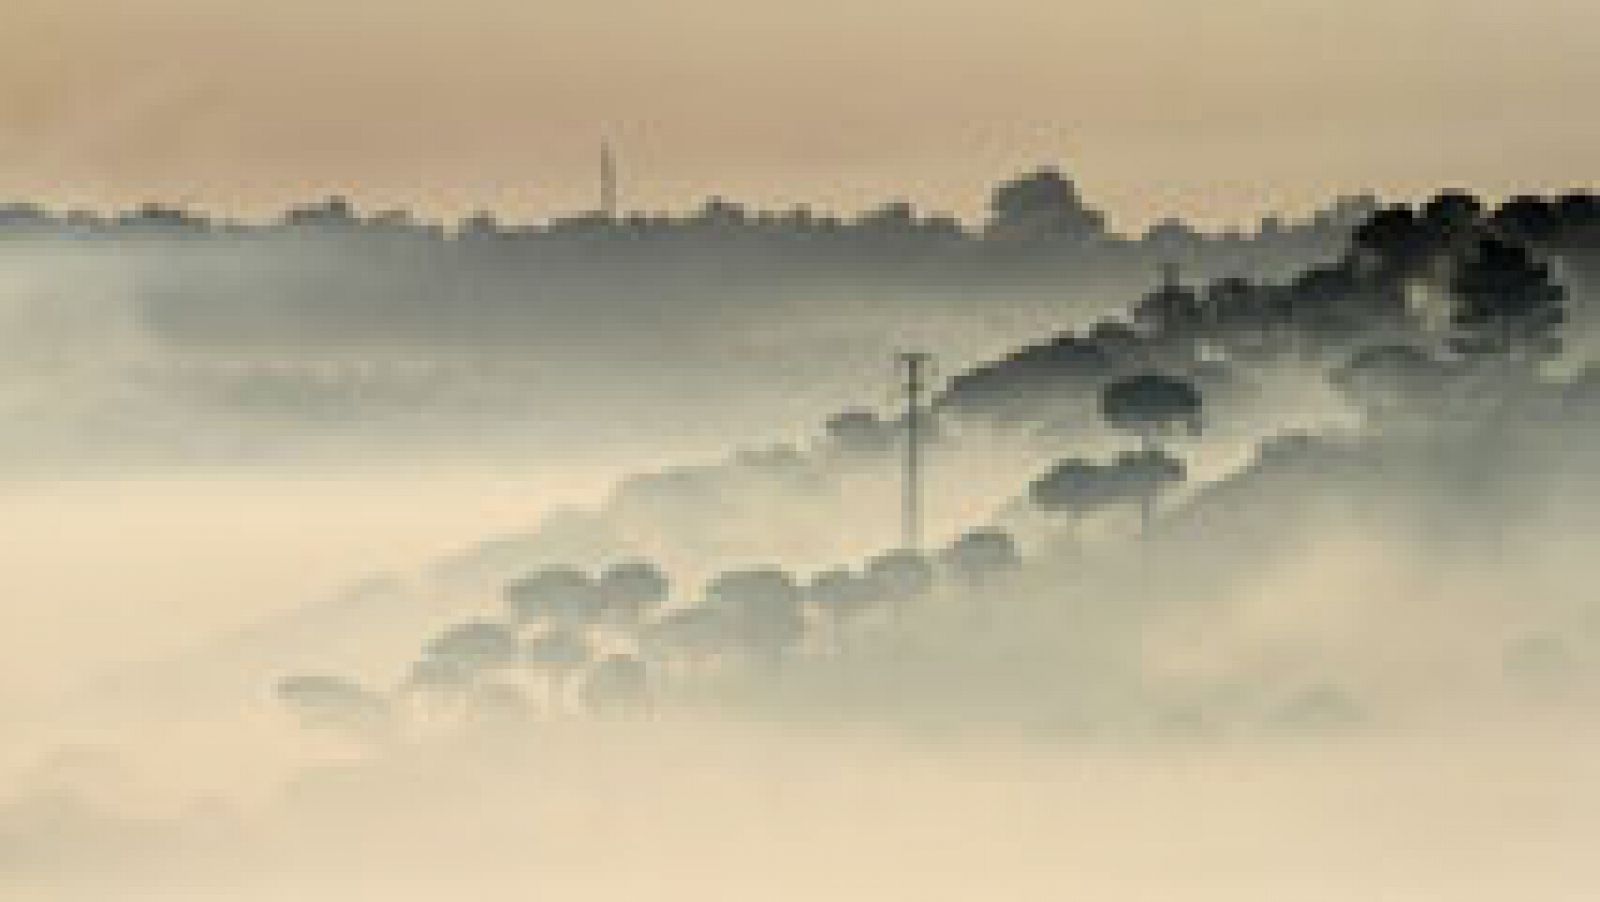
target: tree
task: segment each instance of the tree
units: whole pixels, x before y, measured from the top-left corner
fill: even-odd
[[[665,662],[679,660],[688,663],[703,663],[724,651],[730,635],[727,615],[704,604],[671,611],[645,630],[641,638],[641,645],[652,659]]]
[[[1029,486],[1030,500],[1044,510],[1065,510],[1082,515],[1107,507],[1130,503],[1139,503],[1143,527],[1148,528],[1154,498],[1168,486],[1184,479],[1187,471],[1182,462],[1156,449],[1121,454],[1113,463],[1099,464],[1077,458],[1061,461]]]
[[[460,662],[429,657],[422,657],[410,665],[402,687],[407,690],[444,695],[458,695],[464,693],[471,687],[474,677],[470,669]]]
[[[531,624],[537,623],[576,626],[590,624],[602,608],[601,597],[595,582],[587,573],[572,567],[557,566],[544,569],[509,583],[504,589],[504,597],[513,617],[518,623]]]
[[[522,653],[522,660],[528,667],[543,678],[548,704],[553,705],[558,703],[562,687],[566,684],[570,674],[590,661],[590,647],[581,636],[571,630],[555,629],[543,633],[528,642]]]
[[[1105,214],[1085,206],[1075,184],[1054,167],[1044,167],[1026,175],[1007,181],[996,188],[990,204],[991,218],[988,230],[991,237],[1020,239],[1063,238],[1082,240],[1095,238],[1105,234]]]
[[[898,549],[878,555],[868,561],[863,574],[875,597],[892,604],[899,605],[922,598],[932,591],[935,583],[934,569],[926,556],[916,551],[905,549]]]
[[[970,586],[981,586],[1004,574],[1012,572],[1020,566],[1021,560],[1015,541],[1009,533],[999,529],[986,528],[968,531],[950,544],[941,554],[942,563],[960,580]]]
[[[1422,211],[1422,220],[1441,243],[1446,243],[1472,232],[1479,224],[1483,216],[1483,205],[1475,196],[1460,190],[1447,190],[1437,195],[1425,204]]]
[[[1140,454],[1120,462],[1123,478],[1142,489],[1140,511],[1142,532],[1148,533],[1153,518],[1156,493],[1166,481],[1164,474],[1170,471],[1172,458],[1161,447],[1162,439],[1182,430],[1197,435],[1201,428],[1202,399],[1197,389],[1189,382],[1154,373],[1135,376],[1110,384],[1101,393],[1101,414],[1109,426],[1138,436],[1140,443]]]
[[[1536,259],[1525,245],[1496,237],[1483,237],[1458,264],[1450,284],[1455,304],[1451,321],[1456,331],[1454,346],[1468,356],[1485,356],[1532,361],[1560,350],[1558,330],[1565,318],[1565,289],[1553,282],[1548,264]]]
[[[801,588],[789,573],[772,566],[723,572],[711,579],[704,592],[705,605],[725,616],[736,641],[761,658],[771,661],[780,658],[798,641],[805,628],[801,607],[803,596]]]
[[[1509,199],[1496,210],[1491,219],[1492,226],[1499,232],[1517,240],[1533,243],[1549,241],[1560,231],[1562,222],[1557,206],[1538,196],[1520,195]]]
[[[1163,341],[1192,341],[1199,336],[1206,324],[1206,312],[1198,293],[1181,282],[1177,266],[1169,264],[1163,268],[1162,284],[1144,296],[1133,309],[1133,319],[1154,338]]]
[[[539,671],[557,675],[580,666],[589,660],[590,648],[580,635],[568,630],[551,630],[540,635],[528,643],[522,654],[523,661]]]
[[[308,726],[321,729],[329,729],[369,736],[386,730],[391,724],[392,713],[386,698],[344,677],[317,674],[291,676],[280,680],[276,687],[276,696]]]
[[[1120,500],[1120,483],[1112,477],[1107,467],[1082,458],[1072,458],[1058,462],[1047,472],[1032,482],[1029,487],[1029,499],[1037,506],[1046,510],[1059,510],[1084,515],[1116,503]]]
[[[806,599],[831,631],[830,641],[837,645],[841,643],[845,625],[869,609],[875,599],[871,584],[863,576],[846,567],[836,567],[815,574],[807,584],[804,591]]]
[[[1394,205],[1377,211],[1354,230],[1353,237],[1355,248],[1369,259],[1380,272],[1405,275],[1413,272],[1434,250],[1434,238],[1427,225],[1410,206]]]
[[[1200,431],[1202,401],[1198,390],[1186,381],[1158,374],[1149,373],[1123,379],[1106,386],[1101,393],[1100,408],[1103,418],[1110,427],[1136,435],[1146,451],[1156,447],[1160,439],[1181,430],[1197,435]]]
[[[899,424],[884,420],[872,411],[859,409],[851,409],[836,414],[827,420],[824,427],[829,444],[845,455],[866,457],[879,456],[893,449],[900,434]]]
[[[508,624],[485,621],[472,621],[447,628],[424,647],[424,658],[457,664],[470,674],[505,667],[516,663],[518,656],[518,644],[515,630]]]
[[[609,614],[625,623],[634,623],[666,600],[670,589],[670,581],[660,568],[647,561],[638,560],[621,562],[610,567],[601,574],[596,587],[600,606]]]

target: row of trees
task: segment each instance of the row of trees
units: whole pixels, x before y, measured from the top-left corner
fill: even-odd
[[[487,211],[472,214],[453,227],[422,221],[405,209],[363,214],[349,199],[337,196],[286,210],[275,222],[259,225],[214,218],[193,210],[153,202],[107,217],[83,210],[59,214],[38,205],[22,203],[0,206],[0,233],[61,233],[86,235],[240,235],[280,232],[493,240],[607,236],[621,238],[654,235],[742,234],[752,236],[837,236],[868,241],[889,238],[942,241],[970,239],[1004,243],[1091,243],[1115,239],[1105,214],[1084,201],[1075,182],[1055,167],[1043,167],[999,183],[993,191],[985,223],[973,230],[949,214],[923,212],[904,200],[890,200],[851,218],[800,207],[781,211],[753,210],[720,197],[709,198],[697,211],[686,215],[635,212],[615,216],[591,212],[557,218],[544,225],[506,224]],[[1264,218],[1252,236],[1237,232],[1212,237],[1221,240],[1290,240],[1311,235],[1338,237],[1376,205],[1370,198],[1344,199],[1303,222],[1291,224],[1277,217]],[[1141,240],[1167,247],[1207,240],[1199,231],[1179,220],[1167,219],[1148,229]]]
[[[968,589],[990,586],[1021,566],[1021,558],[1010,534],[983,528],[965,534],[932,556],[902,549],[874,556],[858,568],[834,567],[804,577],[776,566],[741,567],[713,575],[693,597],[677,596],[666,572],[646,561],[623,561],[594,574],[569,566],[545,567],[504,585],[500,614],[449,626],[429,640],[394,693],[379,692],[342,677],[320,674],[291,676],[279,682],[277,695],[309,724],[368,732],[393,727],[398,701],[413,697],[464,704],[511,703],[526,709],[540,701],[553,710],[571,702],[591,711],[645,704],[654,683],[719,665],[742,662],[768,672],[805,648],[816,654],[839,653],[851,636],[944,585]]]

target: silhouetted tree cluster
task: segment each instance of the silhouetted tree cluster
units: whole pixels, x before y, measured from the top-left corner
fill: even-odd
[[[1162,281],[1131,308],[1132,327],[1114,320],[1055,337],[956,375],[939,400],[940,407],[957,415],[1000,423],[1041,424],[1094,398],[1105,384],[1153,368],[1169,371],[1206,388],[1247,384],[1264,368],[1287,365],[1337,370],[1376,346],[1409,346],[1445,364],[1466,357],[1495,357],[1537,362],[1557,351],[1567,297],[1555,274],[1550,255],[1592,255],[1600,250],[1600,216],[1593,196],[1578,193],[1557,199],[1517,197],[1490,212],[1472,195],[1447,191],[1419,207],[1398,205],[1380,208],[1354,227],[1348,252],[1331,264],[1314,266],[1283,283],[1261,283],[1234,276],[1198,286],[1183,283],[1175,266],[1164,266]]]
[[[995,585],[1023,565],[1015,540],[1003,531],[987,527],[963,534],[933,555],[897,549],[870,558],[857,567],[834,567],[806,576],[773,566],[737,568],[713,574],[695,595],[674,597],[670,579],[654,564],[640,560],[621,561],[594,573],[562,565],[543,567],[504,584],[502,616],[470,620],[447,627],[428,641],[391,697],[339,677],[314,675],[288,677],[278,685],[277,696],[310,726],[376,734],[380,725],[387,727],[406,698],[426,698],[506,713],[531,709],[538,695],[552,712],[572,703],[594,712],[637,710],[674,679],[716,668],[755,664],[757,673],[773,673],[798,653],[837,655],[874,615],[881,620],[939,590],[964,591]]]
[[[1561,349],[1569,299],[1551,255],[1585,247],[1596,237],[1597,208],[1582,195],[1551,201],[1520,197],[1491,212],[1471,196],[1449,191],[1418,208],[1387,206],[1356,228],[1347,254],[1278,285],[1231,278],[1191,288],[1169,270],[1156,290],[1133,306],[1129,320],[1109,320],[1024,348],[956,375],[934,405],[938,414],[1036,426],[1064,416],[1077,429],[1093,421],[1138,443],[1104,462],[1076,456],[1057,462],[1028,485],[1027,498],[1036,508],[1082,515],[1134,505],[1149,536],[1157,502],[1190,478],[1174,446],[1217,420],[1217,397],[1238,381],[1303,368],[1330,382],[1362,415],[1369,430],[1342,439],[1290,434],[1265,442],[1244,470],[1189,492],[1163,525],[1206,531],[1259,504],[1265,485],[1315,481],[1356,483],[1404,445],[1409,463],[1476,493],[1503,474],[1491,468],[1454,466],[1535,419],[1600,409],[1600,377],[1592,367],[1562,381],[1535,366]],[[978,527],[931,553],[894,549],[855,564],[804,574],[773,566],[744,566],[713,573],[696,592],[674,583],[656,563],[624,560],[598,570],[550,565],[507,582],[499,614],[450,626],[425,644],[400,693],[468,697],[487,688],[502,697],[521,675],[541,679],[556,699],[571,689],[576,700],[596,710],[637,707],[672,680],[726,667],[775,674],[799,656],[841,654],[873,627],[892,629],[898,614],[941,592],[984,593],[1027,565],[1011,533]],[[736,510],[740,473],[757,472],[810,488],[843,461],[879,458],[899,444],[904,424],[866,410],[849,410],[828,420],[813,447],[778,446],[738,455],[721,465],[681,468],[628,481],[617,495],[629,503],[684,502],[709,522]],[[1069,181],[1046,173],[1006,186],[995,208],[996,228],[1012,234],[1092,240],[1099,221],[1085,213]],[[382,723],[392,716],[395,699],[333,676],[285,679],[278,694],[311,722],[337,726]],[[1331,717],[1336,701],[1311,692],[1297,717]],[[717,223],[744,222],[747,214],[730,205],[707,213]],[[905,229],[915,221],[905,209],[882,212]],[[1443,420],[1461,421],[1467,431],[1430,429]],[[1275,524],[1263,514],[1254,528],[1265,538]]]

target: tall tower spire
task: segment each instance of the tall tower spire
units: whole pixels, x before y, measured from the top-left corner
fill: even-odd
[[[615,157],[609,140],[603,140],[600,149],[600,203],[599,212],[609,219],[615,219],[617,214],[617,178]]]

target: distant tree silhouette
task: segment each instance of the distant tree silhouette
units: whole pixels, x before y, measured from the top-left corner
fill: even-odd
[[[836,567],[815,574],[806,585],[804,591],[806,601],[821,619],[831,634],[830,639],[836,648],[843,644],[845,633],[850,623],[869,609],[877,599],[868,580],[848,567]]]
[[[1153,499],[1170,485],[1183,481],[1187,470],[1181,462],[1156,449],[1121,454],[1113,463],[1100,464],[1078,458],[1060,461],[1029,485],[1029,499],[1043,510],[1065,511],[1081,517],[1105,508],[1131,503],[1139,506],[1143,527],[1148,528]]]
[[[1008,533],[1000,529],[985,528],[965,532],[940,553],[941,562],[962,582],[971,587],[981,587],[998,577],[1016,570],[1022,564],[1015,539]]]
[[[863,575],[875,596],[881,600],[898,607],[926,596],[934,588],[936,576],[933,566],[925,555],[913,550],[897,549],[872,557],[866,564]]]
[[[1484,208],[1481,202],[1471,194],[1457,190],[1447,190],[1435,196],[1424,205],[1421,213],[1423,225],[1437,236],[1440,244],[1448,244],[1460,236],[1467,236],[1475,232],[1483,217]]]
[[[660,568],[649,561],[623,561],[611,566],[600,575],[595,588],[600,606],[609,616],[626,624],[636,623],[666,600],[670,589],[670,581]]]
[[[1189,382],[1160,374],[1146,373],[1119,380],[1106,386],[1101,394],[1100,407],[1102,416],[1109,426],[1139,437],[1142,448],[1152,448],[1163,438],[1179,431],[1197,435],[1201,428],[1201,395]]]
[[[900,430],[898,424],[882,419],[872,411],[852,408],[834,415],[825,422],[825,434],[830,444],[844,454],[867,457],[880,455],[896,448]]]
[[[1151,335],[1170,340],[1192,340],[1199,335],[1207,324],[1206,310],[1198,293],[1181,282],[1177,265],[1167,264],[1163,269],[1161,285],[1146,295],[1133,308],[1133,320]]]
[[[513,581],[505,587],[504,597],[515,621],[526,624],[550,624],[574,627],[592,624],[604,607],[599,587],[587,573],[572,567],[556,566],[547,568]]]
[[[1138,436],[1141,448],[1137,463],[1156,472],[1170,459],[1161,447],[1162,440],[1180,430],[1197,435],[1201,428],[1202,399],[1199,391],[1189,382],[1160,374],[1146,373],[1117,381],[1105,387],[1100,400],[1101,415],[1110,427]],[[1155,494],[1153,489],[1145,492],[1141,504],[1141,522],[1147,533],[1153,517]],[[1146,480],[1148,486],[1158,485],[1156,481]]]
[[[431,640],[424,648],[424,658],[456,663],[473,673],[508,667],[517,663],[520,654],[515,630],[508,624],[486,621],[472,621],[450,627]]]
[[[704,591],[704,604],[725,617],[736,641],[763,661],[776,662],[797,643],[805,629],[801,606],[803,599],[802,589],[788,572],[774,567],[759,567],[725,572],[711,578]]]
[[[432,693],[457,694],[467,691],[472,685],[476,675],[475,669],[465,662],[452,658],[442,658],[425,655],[411,664],[403,683],[403,689]]]
[[[1081,458],[1072,458],[1057,462],[1050,470],[1032,482],[1029,487],[1029,499],[1037,506],[1045,510],[1065,511],[1082,516],[1114,504],[1121,500],[1122,484],[1109,471],[1109,467]]]
[[[343,677],[324,675],[298,675],[284,678],[276,685],[276,696],[308,726],[345,731],[370,736],[389,729],[392,714],[388,702],[383,696]]]
[[[1417,269],[1429,256],[1436,247],[1434,234],[1410,206],[1395,205],[1378,210],[1354,231],[1353,242],[1357,251],[1365,255],[1375,269],[1384,274],[1407,274]]]
[[[551,629],[531,639],[522,650],[521,660],[531,671],[543,678],[547,703],[553,706],[557,705],[570,676],[590,660],[591,650],[581,635],[569,629]]]
[[[1458,264],[1450,284],[1454,300],[1455,348],[1467,354],[1536,360],[1560,350],[1558,329],[1565,319],[1563,287],[1553,282],[1548,264],[1536,259],[1525,245],[1493,236],[1480,238]]]
[[[996,188],[990,204],[991,218],[988,227],[988,237],[1003,239],[1034,239],[1057,238],[1085,240],[1103,236],[1105,229],[1105,218],[1103,214],[1086,206],[1080,197],[1076,185],[1056,168],[1046,167],[1003,183]]]
[[[978,416],[1003,423],[1037,423],[1044,409],[1059,403],[1062,398],[1094,392],[1102,382],[1117,370],[1122,362],[1115,354],[1089,338],[1070,334],[1060,334],[1047,341],[1018,350],[997,361],[980,365],[952,377],[938,402],[939,407],[964,416]]]

